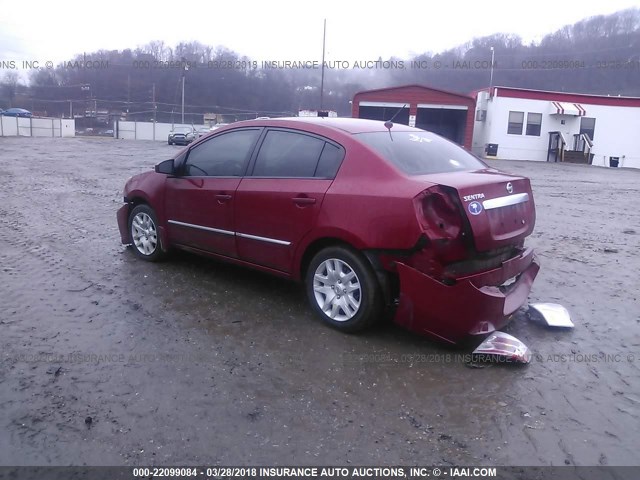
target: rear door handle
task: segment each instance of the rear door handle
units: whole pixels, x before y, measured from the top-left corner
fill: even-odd
[[[226,194],[217,194],[216,197],[220,203],[223,203],[228,201],[232,199],[232,195]]]
[[[307,197],[296,197],[292,198],[292,200],[296,205],[301,206],[311,205],[316,203],[316,199],[315,198]]]

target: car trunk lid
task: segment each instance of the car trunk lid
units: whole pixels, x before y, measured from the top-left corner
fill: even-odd
[[[472,231],[476,248],[479,252],[488,251],[510,245],[515,245],[531,233],[535,223],[535,208],[530,183],[527,178],[503,173],[493,170],[474,171],[426,175],[414,178],[431,183],[447,186],[455,190]]]

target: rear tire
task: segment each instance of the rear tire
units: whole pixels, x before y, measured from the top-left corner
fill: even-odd
[[[313,310],[325,322],[336,329],[346,332],[356,332],[361,331],[375,323],[382,313],[382,301],[381,290],[372,267],[362,255],[352,249],[341,246],[336,246],[323,249],[314,256],[308,267],[306,275],[306,290],[309,301]]]
[[[138,257],[148,261],[154,262],[163,259],[166,255],[162,248],[161,241],[157,226],[158,224],[156,215],[153,209],[147,205],[143,204],[137,206],[130,212],[128,224],[129,232],[131,239],[133,251]]]

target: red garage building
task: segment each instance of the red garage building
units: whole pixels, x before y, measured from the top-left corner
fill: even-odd
[[[472,96],[416,85],[401,86],[360,92],[354,96],[352,104],[352,117],[379,120],[389,120],[394,116],[394,123],[399,123],[420,128],[434,132],[459,144],[470,150],[472,145],[472,141],[476,101]]]

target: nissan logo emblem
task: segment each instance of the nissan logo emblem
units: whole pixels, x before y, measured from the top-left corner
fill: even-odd
[[[506,184],[506,189],[509,194],[513,193],[513,186],[511,182],[510,182]]]

